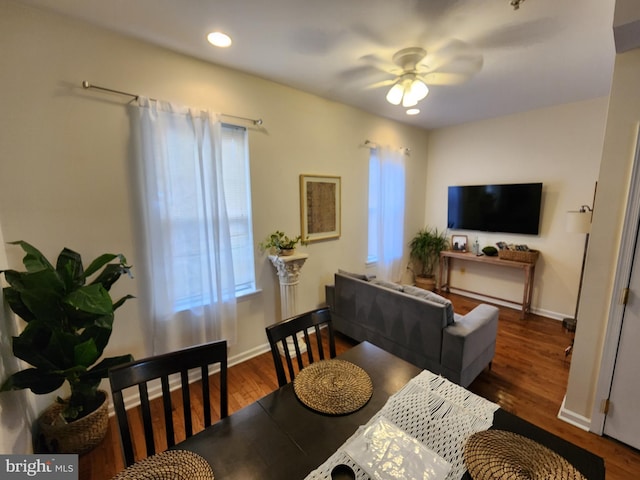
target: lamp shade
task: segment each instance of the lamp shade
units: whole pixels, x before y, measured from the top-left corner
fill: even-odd
[[[566,231],[570,233],[580,233],[585,234],[590,232],[591,225],[591,221],[592,211],[568,211],[566,217]]]
[[[387,94],[386,98],[388,102],[394,105],[399,105],[402,100],[404,92],[404,88],[400,82],[394,84]]]

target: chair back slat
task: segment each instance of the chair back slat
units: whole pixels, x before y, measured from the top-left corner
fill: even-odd
[[[186,436],[189,437],[193,435],[193,427],[191,409],[191,402],[189,382],[188,373],[188,369],[182,369],[180,373],[181,381],[181,385],[183,408],[183,414]],[[203,377],[202,381],[204,384],[205,380]]]
[[[324,350],[322,347],[322,340],[321,335],[320,328],[317,324],[316,326],[315,324],[314,329],[316,337],[317,346],[319,354],[320,360],[324,360],[325,358]]]
[[[147,456],[155,455],[155,447],[152,424],[153,424],[147,385],[146,382],[138,385],[139,392],[143,426],[144,428]]]
[[[123,396],[121,391],[114,391],[112,396],[120,433],[122,451],[124,452],[125,458],[125,464],[128,465],[134,463],[133,446],[131,436],[128,427],[128,423]]]
[[[303,328],[303,333],[304,341],[306,345],[311,346],[310,339],[308,331],[308,328]],[[307,348],[308,363],[310,364],[314,362],[313,352],[313,348]]]
[[[202,401],[204,412],[204,420],[205,424],[210,425],[211,423],[211,409],[210,400],[209,385],[209,381],[202,381]],[[208,379],[209,376],[208,371],[208,366],[202,366],[200,374],[202,379]]]
[[[275,366],[278,383],[281,387],[295,378],[296,372],[292,355],[292,349],[295,357],[295,365],[298,371],[305,367],[303,359],[309,364],[314,362],[314,354],[313,350],[317,350],[319,359],[332,358],[336,357],[335,340],[329,309],[323,308],[289,318],[265,328]],[[321,337],[324,330],[328,330],[329,346],[328,356]],[[307,350],[307,355],[303,357],[299,342],[299,336],[303,337]],[[308,331],[311,327],[316,337],[316,341],[314,346]],[[293,350],[288,344],[293,343]]]
[[[175,444],[175,437],[172,416],[172,404],[170,392],[170,387],[168,377],[162,377],[161,380],[163,408],[163,415],[166,434],[168,441],[168,446]],[[147,440],[147,445],[149,445],[149,440]],[[150,455],[148,449],[147,456]],[[146,385],[145,383],[140,385]]]
[[[200,345],[169,353],[135,361],[109,369],[109,376],[120,433],[126,466],[132,465],[135,461],[133,438],[141,438],[131,434],[131,425],[127,417],[123,392],[132,387],[138,386],[143,423],[144,438],[147,456],[153,455],[156,451],[154,439],[154,427],[149,391],[147,385],[150,381],[160,379],[166,445],[170,447],[177,442],[174,424],[178,419],[174,418],[170,387],[170,376],[179,373],[183,411],[183,424],[186,437],[194,434],[194,417],[191,411],[201,402],[193,402],[191,396],[195,389],[189,385],[189,371],[199,373],[202,387],[203,400],[201,404],[204,411],[203,417],[204,427],[210,426],[212,422],[208,366],[220,364],[220,419],[228,416],[227,365],[227,344],[225,340]]]

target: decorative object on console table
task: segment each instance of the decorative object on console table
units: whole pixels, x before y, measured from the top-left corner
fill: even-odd
[[[417,286],[426,290],[435,290],[436,285],[435,274],[435,270],[439,261],[440,252],[447,249],[449,245],[448,239],[446,235],[446,231],[440,231],[436,228],[425,227],[417,232],[409,244],[410,250],[410,257],[416,285]]]
[[[496,243],[498,250],[497,252],[499,259],[522,262],[534,264],[537,262],[539,255],[539,251],[531,249],[526,245],[522,244],[518,245],[510,244],[501,241]]]
[[[300,175],[300,206],[302,239],[307,242],[336,238],[340,238],[341,230],[341,178],[336,176]]]
[[[452,236],[451,245],[450,243],[452,251],[456,251],[465,252],[467,249],[467,236],[465,235],[454,235]]]
[[[498,250],[498,257],[503,260],[520,261],[518,262],[532,263],[532,264],[536,263],[540,252],[537,250],[529,249],[531,250]]]
[[[566,231],[572,233],[585,234],[585,240],[581,268],[578,292],[575,309],[574,318],[563,318],[563,326],[570,331],[575,331],[578,315],[578,310],[583,280],[586,256],[589,239],[593,209],[586,205],[582,205],[578,211],[568,211],[566,219]],[[572,350],[569,346],[565,351],[567,355]]]

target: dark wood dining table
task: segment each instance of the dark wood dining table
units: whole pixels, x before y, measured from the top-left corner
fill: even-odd
[[[335,452],[360,426],[366,424],[384,405],[390,397],[423,370],[367,342],[363,342],[337,357],[362,367],[370,375],[373,385],[373,395],[364,407],[348,415],[330,416],[313,411],[299,401],[290,383],[180,443],[172,448],[193,451],[206,459],[212,467],[216,480],[255,479],[302,480]],[[604,480],[604,462],[601,458],[499,408],[495,413],[493,428],[513,431],[539,442],[563,456],[574,465],[590,480]],[[463,478],[470,478],[467,472]]]

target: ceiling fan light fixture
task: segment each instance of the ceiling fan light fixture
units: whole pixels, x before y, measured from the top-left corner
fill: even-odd
[[[422,81],[416,78],[415,73],[407,73],[400,78],[391,88],[388,92],[386,98],[388,102],[394,105],[398,105],[402,104],[403,108],[416,106],[418,102],[426,97],[429,91],[427,85]]]
[[[396,82],[391,88],[387,94],[386,99],[388,102],[394,105],[399,105],[403,99],[404,93],[404,87],[400,82]]]
[[[410,86],[410,95],[415,98],[419,101],[425,98],[429,92],[428,86],[425,83],[418,79],[415,79]]]
[[[410,108],[412,109],[408,109],[406,112],[407,115],[416,115],[420,113],[420,109],[416,108]]]
[[[406,92],[403,97],[402,102],[402,106],[406,108],[409,107],[413,107],[417,105],[418,101],[418,99],[414,96],[409,93],[411,92]]]

